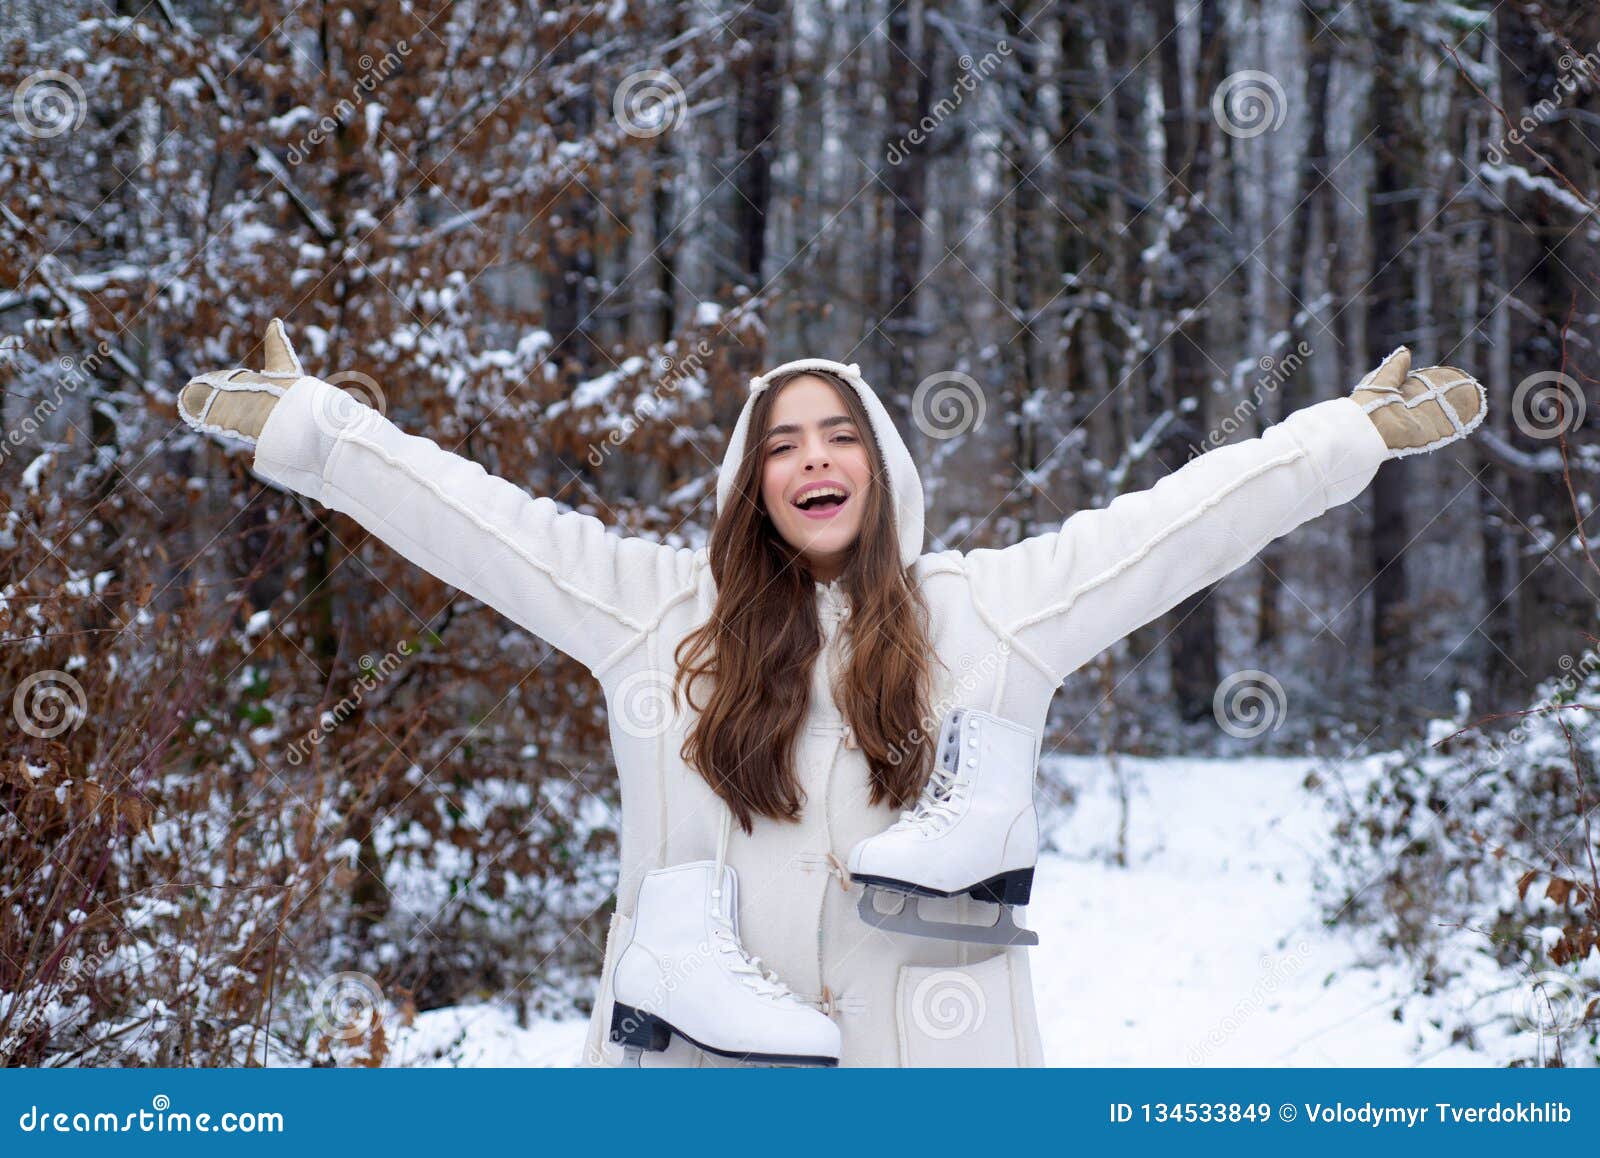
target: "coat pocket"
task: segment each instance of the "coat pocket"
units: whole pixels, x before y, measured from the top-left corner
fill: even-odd
[[[983,961],[962,966],[904,965],[899,970],[896,993],[896,1019],[902,1065],[917,1067],[1006,1067],[1023,1065],[1014,991],[1015,980],[1008,953],[1001,952]]]

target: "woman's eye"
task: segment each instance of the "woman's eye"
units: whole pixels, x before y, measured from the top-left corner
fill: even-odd
[[[793,448],[791,444],[786,443],[775,446],[769,449],[769,455],[774,456]],[[845,434],[836,435],[833,441],[838,442],[842,441],[846,444],[857,442],[855,435]]]

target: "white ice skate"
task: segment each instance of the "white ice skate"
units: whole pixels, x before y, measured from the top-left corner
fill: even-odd
[[[829,1016],[803,1001],[739,942],[737,876],[724,862],[730,818],[725,817],[718,859],[690,862],[649,871],[641,882],[631,940],[618,957],[612,983],[613,1006],[610,1040],[644,1050],[665,1050],[674,1032],[706,1052],[747,1061],[794,1065],[837,1066],[842,1048],[839,1027]]]
[[[864,920],[878,927],[913,935],[986,944],[1037,945],[1037,933],[1015,925],[1013,907],[1028,903],[1038,852],[1038,822],[1032,793],[1039,743],[1033,730],[988,712],[958,707],[949,712],[942,728],[934,770],[916,805],[884,832],[859,842],[851,851],[847,868],[854,881],[867,885],[857,909]],[[993,924],[983,925],[926,920],[918,913],[919,897],[950,897],[964,894],[1000,906]],[[877,909],[878,893],[904,894],[898,909],[888,912]]]

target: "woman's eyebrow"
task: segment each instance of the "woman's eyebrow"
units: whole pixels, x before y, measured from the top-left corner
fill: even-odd
[[[854,424],[854,420],[849,415],[835,415],[823,419],[817,424],[820,428],[824,429],[843,424]],[[786,423],[771,428],[765,438],[769,439],[780,434],[798,434],[801,430],[801,426],[797,424]]]

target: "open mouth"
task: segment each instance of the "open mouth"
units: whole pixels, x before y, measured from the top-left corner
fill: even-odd
[[[831,518],[844,508],[850,497],[835,490],[809,496],[794,504],[799,511],[808,518],[821,520]]]

